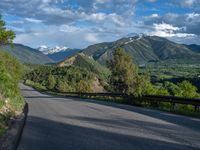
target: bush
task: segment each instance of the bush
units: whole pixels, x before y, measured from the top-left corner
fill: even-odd
[[[92,92],[93,91],[91,87],[90,83],[86,82],[87,81],[80,80],[77,85],[76,91],[79,92]]]

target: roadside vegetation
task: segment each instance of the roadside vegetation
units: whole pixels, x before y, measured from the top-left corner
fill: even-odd
[[[23,68],[19,61],[5,52],[0,52],[0,136],[4,133],[9,124],[9,122],[10,118],[20,114],[24,105],[24,100],[20,93],[20,91],[18,85],[20,79],[22,74]],[[5,22],[0,19],[0,45],[9,44],[11,44],[15,36],[14,32],[5,29]]]
[[[30,84],[37,88],[44,89],[46,89],[59,92],[92,92],[92,82],[95,77],[94,73],[88,71],[88,70],[81,68],[73,66],[62,67],[50,66],[43,66],[25,75],[25,77],[26,83]]]

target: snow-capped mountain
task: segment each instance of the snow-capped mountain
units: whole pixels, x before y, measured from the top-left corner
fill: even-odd
[[[43,45],[41,46],[37,49],[46,55],[52,54],[65,51],[69,49],[69,48],[64,46],[64,47],[57,46],[53,48],[49,47],[45,45]]]

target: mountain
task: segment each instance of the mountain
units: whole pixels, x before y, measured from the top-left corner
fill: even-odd
[[[66,51],[62,51],[51,54],[48,54],[47,56],[56,62],[59,62],[65,59],[78,53],[82,50],[78,49],[67,49]]]
[[[195,52],[200,53],[200,45],[192,44],[190,45],[183,45]]]
[[[107,78],[110,73],[110,71],[106,68],[97,62],[91,57],[88,56],[83,53],[79,53],[66,59],[65,60],[58,63],[57,66],[61,67],[72,66],[72,65],[75,66],[82,68],[86,68],[85,69],[98,75],[100,76],[98,77]]]
[[[20,60],[22,63],[37,64],[42,64],[53,63],[54,61],[47,56],[45,55],[41,52],[37,50],[21,44],[13,44],[13,46],[9,45],[5,45],[0,47],[0,51],[5,51],[9,53]]]
[[[200,54],[195,51],[190,49],[184,45],[175,43],[165,38],[163,38],[156,36],[150,36],[139,34],[141,35],[137,35],[133,34],[135,35],[131,37],[125,37],[116,41],[112,42],[106,42],[93,45],[90,46],[83,50],[83,53],[92,57],[97,61],[102,64],[106,64],[106,60],[107,61],[112,58],[113,51],[117,48],[120,47],[125,49],[125,51],[129,53],[135,63],[140,64],[144,64],[152,62],[176,63],[199,63],[200,61]]]
[[[60,52],[65,51],[70,48],[66,47],[61,47],[57,46],[53,48],[51,48],[45,45],[43,45],[41,46],[37,49],[46,55]]]
[[[61,47],[57,46],[53,48],[48,47],[44,45],[42,46],[41,46],[37,49],[40,51],[56,62],[59,62],[77,53],[81,51],[80,49],[71,49],[67,47]]]

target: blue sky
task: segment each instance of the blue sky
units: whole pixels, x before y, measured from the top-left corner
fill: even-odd
[[[65,46],[73,48],[83,48],[89,45],[101,42],[115,40],[125,36],[130,33],[142,33],[164,37],[177,42],[191,44],[191,43],[200,44],[200,0],[0,0],[0,12],[7,24],[7,28],[14,30],[17,35],[14,42],[24,44],[36,48],[43,44],[52,47],[57,46]]]

